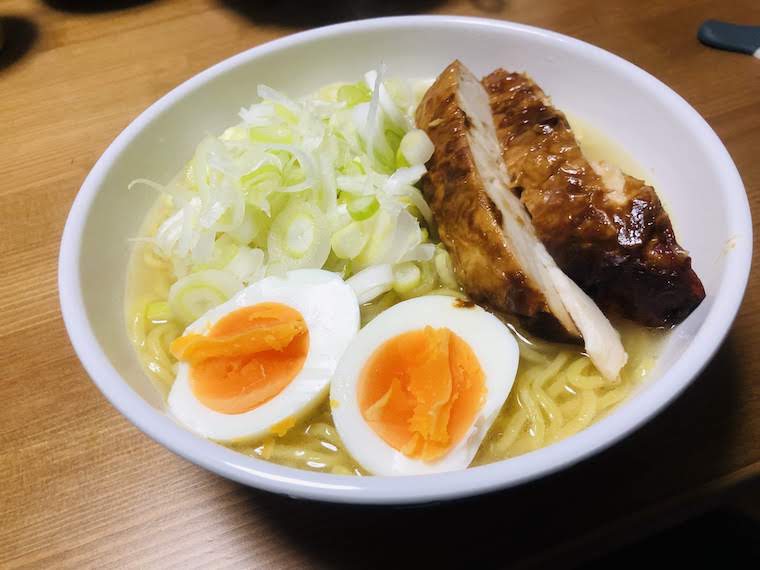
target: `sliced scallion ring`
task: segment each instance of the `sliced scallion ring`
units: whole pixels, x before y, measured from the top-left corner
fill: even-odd
[[[188,324],[196,320],[212,308],[224,302],[242,288],[242,283],[231,273],[226,271],[210,269],[191,274],[175,282],[170,288],[168,302],[174,316],[183,324]]]
[[[328,257],[331,247],[327,222],[321,210],[312,203],[304,201],[295,196],[274,220],[269,231],[267,243],[267,249],[270,260],[274,260],[291,269],[298,268],[321,268]]]
[[[368,219],[374,215],[379,209],[380,205],[377,199],[373,196],[360,196],[347,203],[348,212],[355,221],[360,221]]]
[[[412,262],[407,262],[396,264],[393,269],[393,289],[402,296],[411,291],[420,284],[422,273],[418,265]]]

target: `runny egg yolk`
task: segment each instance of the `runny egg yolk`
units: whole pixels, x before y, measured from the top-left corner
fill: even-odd
[[[463,438],[474,421],[485,400],[486,391],[484,374],[476,356],[468,344],[448,328],[435,329],[430,326],[401,334],[383,343],[371,356],[361,372],[358,387],[359,407],[366,422],[385,442],[408,457],[428,461],[436,460],[444,455]]]
[[[191,333],[176,339],[170,347],[175,357],[191,365],[191,388],[196,398],[207,407],[220,413],[235,414],[249,411],[268,401],[281,392],[303,368],[309,350],[309,335],[307,326],[300,312],[284,304],[267,302],[235,310],[218,321],[206,335]]]

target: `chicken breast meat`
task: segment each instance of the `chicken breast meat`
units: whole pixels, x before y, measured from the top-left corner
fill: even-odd
[[[682,321],[696,308],[705,296],[704,287],[692,268],[690,256],[677,242],[670,220],[653,187],[606,164],[592,163],[585,158],[564,114],[553,106],[539,86],[526,75],[498,69],[482,80],[488,94],[503,157],[511,177],[512,188],[529,212],[538,236],[560,268],[597,302],[607,313],[616,312],[648,326],[672,326]]]
[[[537,236],[528,213],[518,197],[510,191],[510,178],[501,155],[487,94],[479,80],[456,60],[443,71],[421,101],[416,117],[418,127],[425,130],[435,146],[423,187],[425,197],[431,207],[441,240],[450,253],[458,279],[471,298],[498,314],[516,316],[527,329],[544,337],[585,342],[585,350],[605,377],[615,379],[627,358],[618,334],[592,300],[560,270]]]

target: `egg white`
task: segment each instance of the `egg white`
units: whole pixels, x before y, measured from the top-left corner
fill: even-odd
[[[264,302],[278,302],[298,310],[303,317],[309,332],[309,349],[303,368],[291,382],[275,397],[252,410],[238,414],[224,414],[208,408],[196,398],[191,388],[189,364],[179,362],[176,379],[169,394],[168,403],[170,414],[180,423],[191,430],[210,439],[222,442],[234,442],[260,438],[268,434],[272,427],[291,418],[296,419],[314,409],[326,396],[329,383],[339,359],[359,328],[359,307],[355,292],[337,275],[327,271],[311,269],[289,271],[284,277],[267,277],[241,291],[228,301],[210,310],[186,329],[185,333],[205,334],[224,316],[238,309]]]
[[[510,330],[496,317],[477,306],[466,307],[450,296],[427,296],[402,302],[383,312],[361,330],[346,350],[337,367],[331,385],[330,394],[332,413],[336,428],[347,450],[364,469],[375,475],[406,475],[438,473],[466,468],[471,462],[511,390],[516,375],[519,357],[518,345]],[[487,392],[484,403],[468,432],[444,457],[431,462],[409,458],[386,443],[364,420],[358,403],[357,388],[362,369],[374,352],[386,341],[402,333],[422,328],[428,325],[436,328],[447,327],[469,345],[476,356],[483,371]]]

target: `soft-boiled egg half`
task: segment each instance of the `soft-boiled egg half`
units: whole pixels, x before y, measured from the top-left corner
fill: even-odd
[[[177,376],[168,398],[170,413],[181,423],[195,432],[216,441],[233,442],[260,438],[270,433],[282,434],[324,399],[338,360],[359,329],[359,307],[355,293],[338,275],[324,270],[305,269],[288,272],[284,277],[267,277],[241,291],[228,301],[212,309],[188,327],[183,335],[172,343],[171,350],[179,361]]]
[[[362,329],[346,350],[337,367],[330,387],[330,403],[336,428],[347,450],[364,469],[375,475],[407,475],[432,473],[464,469],[470,464],[510,391],[516,374],[519,356],[517,343],[510,331],[499,319],[479,307],[448,296],[428,296],[402,302],[383,312]]]

